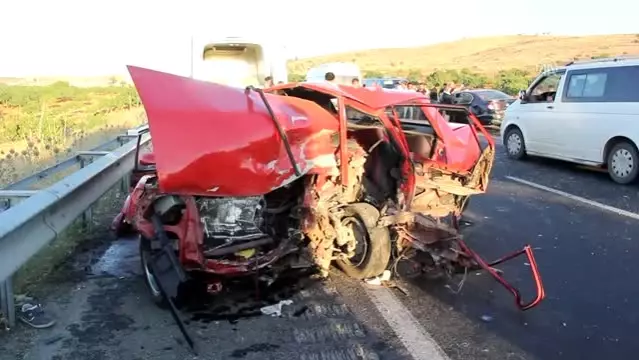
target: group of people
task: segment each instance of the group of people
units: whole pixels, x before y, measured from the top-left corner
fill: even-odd
[[[395,88],[399,90],[414,91],[427,95],[429,95],[431,101],[443,104],[453,104],[453,94],[468,89],[464,84],[456,84],[452,82],[447,83],[441,87],[434,86],[429,90],[427,84],[419,82],[412,82],[405,80],[401,80]],[[324,77],[325,81],[329,83],[335,83],[336,75],[332,72],[327,72]],[[268,76],[264,79],[266,88],[275,85],[271,76]],[[359,78],[356,77],[352,79],[351,84],[354,87],[358,87],[362,86]]]
[[[468,89],[464,84],[455,84],[454,82],[450,82],[439,88],[435,86],[430,89],[429,90],[427,84],[419,82],[412,82],[405,80],[401,80],[394,89],[409,91],[415,91],[429,96],[431,101],[446,104],[453,104],[453,94]],[[352,78],[352,86],[358,87],[360,86],[360,82],[358,78]]]
[[[429,89],[428,88],[427,84],[415,82],[402,81],[398,85],[396,89],[417,91],[423,94],[428,94],[432,102],[438,102],[444,104],[453,104],[453,94],[468,89],[464,84],[456,84],[453,82],[446,83],[442,88],[436,86]]]

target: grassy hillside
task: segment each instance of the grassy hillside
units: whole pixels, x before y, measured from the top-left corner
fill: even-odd
[[[9,86],[0,84],[0,188],[9,183],[30,174],[71,154],[74,150],[86,150],[122,134],[125,129],[137,126],[145,121],[136,91],[131,86],[118,86],[83,88],[71,86],[67,83],[59,82],[48,86]]]
[[[337,61],[356,62],[364,72],[405,75],[410,72],[429,73],[439,69],[467,69],[475,73],[494,75],[503,70],[515,68],[535,72],[542,66],[552,64],[562,64],[575,59],[623,55],[639,55],[639,34],[591,36],[579,37],[566,37],[539,35],[526,35],[491,37],[468,39],[422,47],[391,49],[377,49],[336,54],[293,61],[289,62],[289,71],[294,74],[304,74],[308,68],[316,64]]]

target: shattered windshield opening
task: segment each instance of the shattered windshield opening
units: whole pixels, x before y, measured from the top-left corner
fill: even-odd
[[[288,96],[295,97],[306,100],[311,101],[317,104],[329,112],[333,115],[338,115],[337,100],[334,96],[300,86],[292,88],[283,90],[283,93]]]
[[[364,127],[383,127],[381,120],[377,117],[359,110],[351,106],[346,106],[346,111],[347,121],[349,125],[352,125]]]

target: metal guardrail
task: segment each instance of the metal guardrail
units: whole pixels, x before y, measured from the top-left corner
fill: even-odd
[[[0,306],[0,312],[5,314],[11,327],[15,324],[14,298],[11,277],[18,269],[42,248],[54,239],[80,216],[87,225],[91,220],[91,206],[120,181],[124,189],[128,190],[128,177],[134,166],[138,135],[142,134],[141,144],[146,144],[150,139],[147,124],[136,129],[128,130],[126,134],[99,146],[91,151],[83,151],[42,171],[18,181],[0,190]],[[43,190],[35,190],[29,189],[39,181],[79,164],[82,168]],[[120,145],[113,151],[104,150]],[[24,199],[14,204],[16,199]]]

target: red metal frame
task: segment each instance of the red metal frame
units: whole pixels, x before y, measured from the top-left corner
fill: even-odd
[[[535,259],[533,251],[530,245],[525,245],[522,249],[509,254],[489,263],[484,260],[475,252],[460,238],[458,242],[465,254],[474,260],[480,268],[486,271],[507,290],[513,294],[517,307],[523,311],[528,310],[538,305],[545,297],[545,291],[537,263]],[[526,254],[531,270],[536,289],[536,297],[531,301],[524,303],[519,290],[502,277],[493,267],[523,255]],[[453,219],[455,229],[459,229],[457,218]]]

